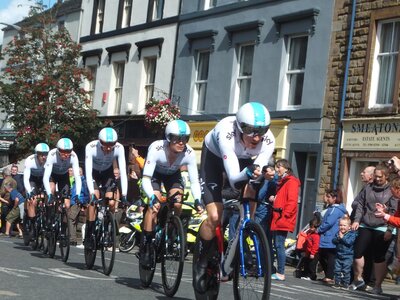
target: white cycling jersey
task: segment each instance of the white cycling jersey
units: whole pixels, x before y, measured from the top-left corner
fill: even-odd
[[[79,161],[77,155],[73,150],[70,157],[64,160],[61,158],[57,148],[55,148],[49,151],[45,165],[45,169],[43,177],[43,184],[46,190],[46,194],[51,194],[50,181],[50,177],[52,173],[59,175],[63,175],[67,173],[69,168],[72,167],[76,186],[76,195],[80,195],[81,191],[82,184],[81,179],[79,172]]]
[[[32,192],[32,188],[30,183],[30,179],[31,175],[37,177],[43,177],[44,173],[44,164],[42,165],[41,166],[36,154],[32,154],[27,158],[25,159],[23,176],[24,186],[27,193],[31,193]]]
[[[92,175],[93,170],[101,172],[107,170],[113,166],[113,162],[117,157],[118,165],[120,170],[121,182],[121,189],[122,196],[127,196],[127,177],[126,166],[125,153],[123,145],[117,142],[110,153],[105,153],[101,148],[101,144],[99,140],[94,140],[86,145],[85,152],[85,170],[88,188],[90,194],[94,194],[93,173]]]
[[[169,146],[169,142],[165,140],[157,140],[150,145],[146,159],[145,165],[143,171],[142,187],[149,198],[150,198],[155,194],[151,183],[151,179],[155,171],[164,175],[171,175],[178,171],[182,166],[186,165],[188,169],[188,172],[191,184],[191,189],[194,199],[200,199],[201,193],[198,173],[195,152],[189,145],[186,145],[186,149],[181,153],[180,152],[174,162],[169,162],[167,157]]]
[[[236,125],[236,116],[231,116],[225,118],[218,122],[216,126],[205,136],[205,146],[215,155],[223,159],[224,167],[229,179],[231,185],[234,186],[235,183],[249,179],[246,174],[245,169],[241,171],[238,159],[255,159],[253,163],[262,167],[268,163],[273,154],[275,147],[275,138],[270,129],[263,137],[263,140],[253,149],[246,148],[242,141],[241,134]]]

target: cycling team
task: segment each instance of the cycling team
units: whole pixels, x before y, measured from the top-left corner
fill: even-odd
[[[177,191],[183,194],[184,184],[180,171],[183,166],[187,168],[191,184],[191,191],[195,201],[194,206],[198,213],[206,211],[207,217],[200,229],[200,256],[194,267],[193,288],[203,294],[206,288],[205,279],[208,256],[217,225],[221,222],[223,207],[221,194],[223,182],[223,173],[226,173],[231,185],[237,188],[252,179],[257,179],[261,174],[261,169],[271,160],[275,147],[275,139],[270,129],[270,115],[265,106],[257,102],[249,102],[240,107],[236,115],[224,118],[206,135],[202,149],[199,180],[195,152],[188,144],[190,133],[190,126],[180,119],[169,122],[165,130],[165,140],[157,140],[150,145],[143,169],[142,187],[147,197],[147,209],[144,216],[142,241],[140,247],[139,263],[144,267],[149,267],[152,253],[151,249],[157,221],[157,214],[162,204],[162,185],[170,196]],[[85,150],[85,171],[90,198],[89,204],[79,200],[82,187],[78,158],[73,149],[73,142],[68,138],[61,138],[58,142],[56,148],[50,150],[48,144],[40,143],[35,147],[35,154],[30,155],[25,161],[24,178],[24,185],[27,195],[26,207],[28,219],[34,221],[37,202],[37,191],[44,189],[47,195],[48,205],[54,201],[56,187],[70,195],[68,169],[72,167],[76,186],[76,196],[65,198],[65,208],[69,209],[71,200],[87,205],[87,217],[84,244],[85,248],[92,249],[91,239],[87,237],[93,234],[96,213],[93,201],[101,197],[100,190],[104,191],[106,197],[110,199],[109,204],[110,210],[114,211],[118,201],[126,205],[128,184],[124,146],[119,143],[117,134],[114,129],[108,127],[101,130],[97,139],[87,144]],[[114,180],[113,170],[117,163],[120,170],[121,178],[120,190],[112,187]],[[256,192],[252,185],[245,185],[243,197],[255,200]],[[181,211],[182,201],[181,196],[176,196],[174,207],[177,214]],[[253,215],[255,210],[255,202],[251,207]]]

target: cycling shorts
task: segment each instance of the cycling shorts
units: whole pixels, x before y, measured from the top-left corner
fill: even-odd
[[[31,188],[35,190],[36,193],[40,191],[44,191],[43,181],[43,177],[41,176],[35,176],[31,175],[29,180]]]
[[[174,173],[169,175],[159,173],[155,171],[151,179],[151,183],[154,191],[168,191],[172,189],[179,189],[184,190],[184,183],[180,170],[179,170]],[[145,201],[147,205],[148,203],[148,199],[146,196]],[[165,190],[162,189],[162,183],[164,186]]]
[[[64,174],[58,174],[52,173],[50,177],[50,182],[52,182],[56,184],[57,186],[57,190],[63,194],[62,196],[66,196],[69,197],[71,192],[70,189],[69,175],[68,172]]]
[[[205,205],[210,204],[208,203],[218,202],[222,203],[222,191],[224,179],[223,174],[225,170],[223,162],[223,159],[217,156],[210,151],[203,142],[201,158],[200,171],[201,184],[203,201]],[[250,165],[254,162],[252,159],[238,159],[241,170]]]
[[[100,186],[105,187],[106,187],[106,193],[111,192],[115,192],[117,188],[117,187],[113,172],[113,166],[103,171],[100,171],[93,169],[92,174],[94,182],[94,189],[98,191]]]

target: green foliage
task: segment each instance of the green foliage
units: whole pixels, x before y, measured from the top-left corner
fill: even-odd
[[[32,8],[30,18],[22,28],[23,34],[16,38],[3,48],[3,56],[8,60],[0,81],[2,92],[0,96],[0,106],[17,132],[16,149],[20,157],[31,151],[35,144],[39,142],[47,142],[50,146],[54,146],[60,137],[70,137],[76,146],[84,146],[99,127],[99,122],[97,118],[97,111],[91,108],[87,92],[82,88],[84,80],[90,76],[87,70],[78,66],[78,61],[80,54],[80,46],[71,40],[69,33],[66,29],[56,30],[51,11],[40,12],[40,1]]]

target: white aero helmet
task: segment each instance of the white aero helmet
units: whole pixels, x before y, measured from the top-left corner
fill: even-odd
[[[236,115],[236,121],[238,128],[240,132],[250,136],[255,135],[264,135],[268,130],[271,122],[270,115],[267,109],[263,104],[256,102],[249,102],[240,107]]]
[[[101,129],[101,131],[99,133],[98,138],[102,144],[115,144],[117,141],[118,137],[117,133],[114,129],[110,127],[108,127]]]
[[[68,138],[61,138],[57,143],[57,149],[63,151],[67,152],[71,152],[73,149],[73,145],[72,141]]]
[[[38,153],[48,153],[50,149],[49,150],[49,146],[45,143],[40,143],[36,145],[34,150],[35,150],[36,155]]]
[[[186,142],[189,140],[190,136],[190,128],[188,124],[184,121],[180,120],[173,120],[168,123],[165,130],[165,135],[168,142],[174,142],[181,141]]]

